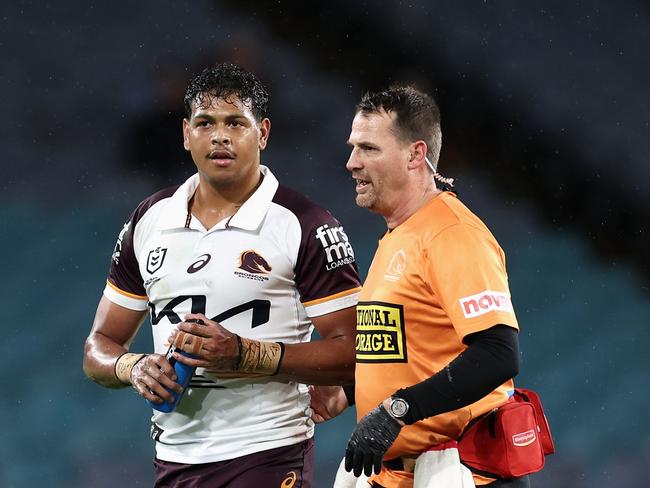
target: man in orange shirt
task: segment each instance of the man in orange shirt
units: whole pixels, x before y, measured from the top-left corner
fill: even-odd
[[[394,87],[382,92],[366,95],[357,106],[348,143],[352,147],[347,167],[356,183],[356,204],[384,217],[388,230],[380,241],[357,305],[356,372],[355,394],[358,422],[346,448],[345,469],[358,477],[364,473],[373,487],[453,486],[527,487],[528,477],[499,481],[470,473],[459,461],[455,443],[470,421],[507,402],[514,388],[512,380],[519,368],[518,325],[510,298],[504,252],[486,226],[450,191],[437,188],[436,179],[447,187],[454,182],[439,175],[436,170],[441,146],[440,113],[432,98],[410,87]],[[340,389],[328,390],[315,388],[312,393],[315,420],[325,420],[339,413],[348,404]],[[449,458],[459,474],[450,482],[435,465],[449,466]]]

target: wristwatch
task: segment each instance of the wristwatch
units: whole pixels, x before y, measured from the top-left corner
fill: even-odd
[[[409,404],[404,399],[397,397],[391,397],[390,401],[389,410],[389,414],[393,417],[397,419],[401,419],[405,416],[409,409]]]

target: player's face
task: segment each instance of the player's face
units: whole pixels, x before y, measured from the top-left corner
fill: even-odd
[[[239,98],[233,96],[226,100],[217,98],[208,99],[204,104],[193,102],[191,118],[183,120],[184,148],[189,151],[202,179],[217,187],[241,186],[247,189],[256,185],[259,179],[259,171],[260,153],[266,146],[270,130],[270,120],[265,118],[258,124],[248,104],[243,103]]]
[[[346,167],[351,173],[356,183],[356,201],[357,205],[386,216],[392,213],[403,197],[404,189],[407,182],[408,171],[409,151],[408,145],[400,141],[393,128],[395,114],[382,111],[378,113],[364,114],[360,112],[354,117],[348,143],[352,148]]]

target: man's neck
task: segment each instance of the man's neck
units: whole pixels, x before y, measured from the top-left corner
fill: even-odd
[[[237,211],[256,190],[263,180],[263,175],[259,172],[256,173],[257,178],[240,186],[234,187],[232,185],[222,188],[217,187],[202,179],[193,196],[189,203],[191,215],[200,221],[204,228],[209,229],[224,219],[233,216]]]
[[[395,210],[388,215],[383,215],[388,228],[391,231],[404,222],[443,191],[438,189],[434,185],[430,185],[418,192],[404,192],[405,198],[400,205],[395,208]]]

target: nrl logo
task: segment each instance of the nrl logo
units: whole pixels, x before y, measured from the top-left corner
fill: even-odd
[[[148,273],[153,274],[160,269],[164,261],[167,252],[167,248],[157,247],[149,252],[147,260],[146,268]]]

